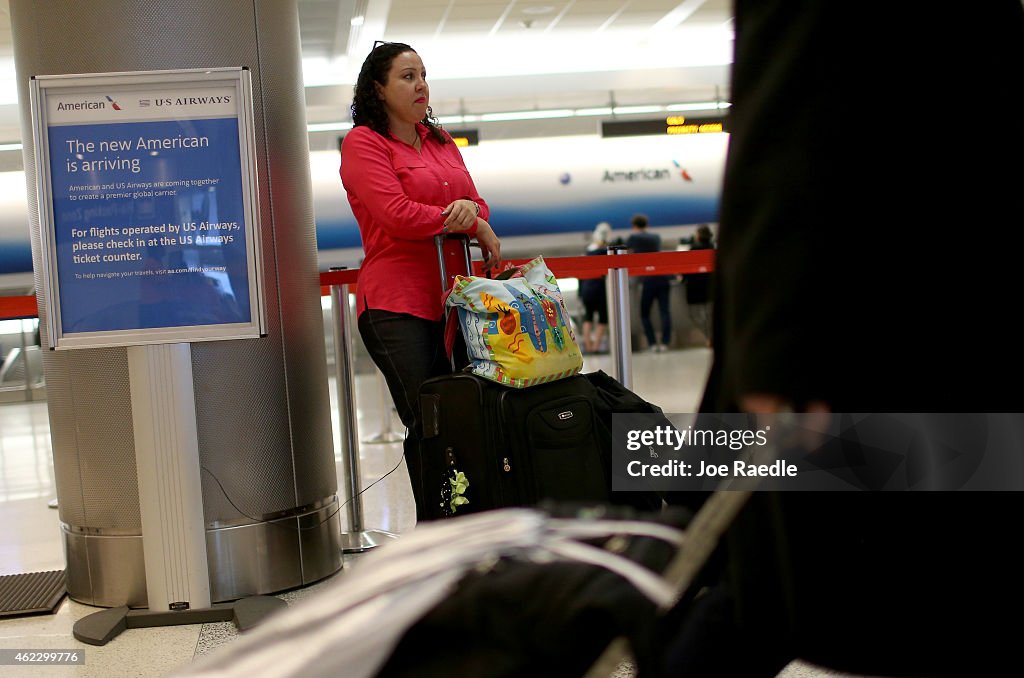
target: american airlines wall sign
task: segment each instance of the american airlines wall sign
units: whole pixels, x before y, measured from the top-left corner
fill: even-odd
[[[84,348],[260,337],[264,331],[253,119],[248,70],[238,68],[36,77],[32,82],[33,137],[36,159],[43,294],[51,348]]]

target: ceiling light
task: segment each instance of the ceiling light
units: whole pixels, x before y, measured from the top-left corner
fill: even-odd
[[[350,22],[351,26],[355,27],[362,26],[366,17],[359,15],[353,17]]]
[[[622,106],[618,106],[613,109],[613,113],[618,115],[625,114],[633,114],[648,113],[663,112],[664,106],[654,105],[649,106],[630,106],[626,107]]]
[[[719,110],[727,108],[731,106],[731,102],[698,102],[694,103],[673,104],[665,106],[665,111],[683,111],[706,110]]]
[[[353,125],[351,122],[335,122],[331,123],[316,123],[307,125],[307,131],[310,132],[337,131],[345,131],[351,129]]]
[[[568,109],[556,109],[550,110],[523,111],[481,114],[479,119],[484,122],[495,121],[525,120],[540,119],[563,118],[573,116],[573,111]]]
[[[651,30],[657,32],[670,30],[675,28],[685,21],[704,4],[705,0],[685,0],[675,8],[669,12],[653,26]]]
[[[437,118],[437,122],[441,124],[461,124],[469,122],[475,122],[479,121],[480,117],[476,115],[455,115],[453,116],[441,116]]]

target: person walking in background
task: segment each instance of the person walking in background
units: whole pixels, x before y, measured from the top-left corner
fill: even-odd
[[[341,178],[360,231],[365,257],[360,269],[357,302],[359,332],[370,355],[383,374],[402,423],[408,428],[404,449],[419,520],[425,515],[419,443],[422,436],[417,392],[425,379],[452,371],[444,348],[439,264],[433,238],[441,233],[460,232],[477,237],[488,267],[500,263],[500,242],[487,222],[490,210],[476,188],[457,146],[431,115],[426,71],[418,54],[408,44],[383,42],[372,49],[363,64],[355,86],[351,111],[354,126],[342,142]]]
[[[682,276],[685,289],[688,313],[692,323],[701,333],[707,346],[711,346],[711,273],[693,273]],[[714,249],[713,234],[710,227],[706,224],[700,224],[689,246],[689,250],[699,250]]]
[[[598,353],[602,351],[608,325],[608,310],[606,276],[580,280],[579,289],[580,298],[584,306],[584,317],[582,323],[583,350],[587,353]],[[585,255],[606,255],[611,236],[612,226],[607,222],[601,222],[596,226]]]
[[[1019,0],[992,0],[958,13],[927,12],[905,2],[888,5],[884,18],[846,3],[739,0],[736,4],[730,140],[723,187],[713,290],[713,362],[700,412],[917,413],[1024,413],[1024,359],[1016,326],[1022,285],[1018,267],[1024,231],[1016,226],[1024,209],[1017,167],[1024,145],[1024,131],[1016,119],[1024,73],[1024,8]],[[794,657],[847,673],[894,676],[998,676],[1019,665],[1020,623],[1006,617],[1024,606],[1024,562],[1013,525],[1024,509],[1024,492],[1011,491],[928,491],[929,472],[967,480],[978,468],[961,463],[970,458],[1021,460],[1019,415],[1004,447],[990,444],[998,427],[977,414],[958,419],[958,444],[915,437],[903,444],[933,451],[946,464],[929,469],[894,463],[850,469],[875,485],[864,491],[754,492],[727,535],[722,584],[695,603],[660,675],[774,677]],[[954,128],[952,115],[935,109],[959,81],[986,95],[985,144]],[[991,227],[984,246],[964,263],[970,275],[956,275],[965,223]],[[870,125],[859,103],[897,100],[903,125]],[[973,311],[970,332],[949,331],[944,322],[959,307]],[[845,459],[871,459],[867,445],[843,447]],[[903,479],[926,491],[890,491],[892,479]],[[880,237],[863,238],[865,223]]]
[[[641,283],[642,289],[640,307],[641,320],[649,349],[658,352],[667,351],[671,337],[671,314],[669,304],[671,276],[663,275],[643,276]],[[630,253],[644,253],[659,252],[661,248],[661,236],[648,231],[649,220],[645,214],[635,214],[631,220],[632,232],[625,244]],[[658,303],[662,341],[658,344],[651,317],[654,302]]]

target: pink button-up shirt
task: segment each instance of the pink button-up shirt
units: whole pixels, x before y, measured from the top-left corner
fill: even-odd
[[[360,314],[366,307],[404,313],[431,320],[439,320],[442,314],[440,274],[433,237],[440,233],[446,217],[441,215],[442,210],[455,199],[470,199],[480,206],[479,218],[489,218],[489,208],[479,195],[456,145],[450,140],[445,144],[438,143],[423,124],[416,124],[421,140],[421,152],[392,136],[384,137],[366,126],[358,126],[347,134],[342,145],[341,178],[360,230],[365,256],[359,272],[357,309]],[[467,234],[475,235],[475,226]]]

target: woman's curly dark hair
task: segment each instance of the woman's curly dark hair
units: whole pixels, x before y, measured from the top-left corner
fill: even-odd
[[[354,89],[353,100],[350,108],[354,127],[366,125],[386,138],[389,134],[389,119],[383,102],[379,96],[375,84],[385,85],[393,61],[396,56],[405,52],[416,52],[412,47],[403,43],[392,42],[378,44],[364,60]],[[429,106],[421,123],[427,127],[434,138],[442,144],[448,142]]]

